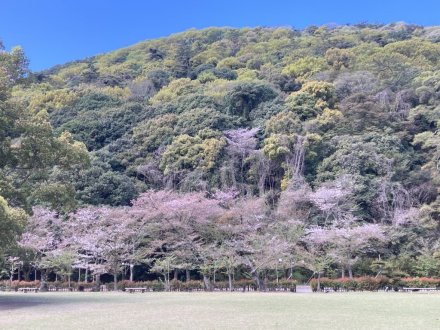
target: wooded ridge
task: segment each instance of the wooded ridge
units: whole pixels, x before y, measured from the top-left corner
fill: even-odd
[[[139,280],[144,269],[161,274],[167,281],[174,268],[182,276],[187,269],[205,280],[206,286],[218,268],[225,277],[253,277],[259,286],[263,275],[290,269],[288,276],[301,280],[315,272],[336,275],[440,276],[439,220],[440,156],[440,28],[397,23],[388,25],[368,24],[311,27],[301,30],[286,28],[210,28],[185,32],[37,72],[29,72],[25,53],[18,47],[7,52],[0,43],[0,243],[5,278],[19,269],[37,269],[43,276],[58,272],[62,277],[85,268],[95,275],[113,274],[116,280],[125,264],[136,267]]]

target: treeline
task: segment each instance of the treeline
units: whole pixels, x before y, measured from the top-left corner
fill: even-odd
[[[91,166],[72,173],[56,172],[46,179],[45,189],[58,194],[42,191],[40,200],[69,211],[77,201],[86,204],[128,205],[139,193],[148,189],[172,189],[182,191],[194,191],[236,188],[243,194],[260,195],[272,193],[274,200],[294,174],[301,174],[314,187],[345,174],[352,175],[357,184],[362,216],[369,219],[388,216],[377,210],[375,199],[387,199],[403,190],[411,192],[414,200],[405,203],[431,204],[437,197],[437,182],[435,169],[438,110],[438,29],[402,24],[327,27],[310,27],[302,31],[284,28],[226,29],[215,28],[198,31],[190,31],[166,38],[143,42],[135,46],[34,74],[31,81],[13,90],[13,97],[31,112],[46,111],[57,135],[68,130],[76,140],[84,142],[91,153]],[[239,134],[248,129],[256,130],[255,140],[249,141]],[[53,201],[53,195],[62,196],[63,201]],[[378,197],[380,189],[386,196]]]
[[[300,31],[287,28],[212,28],[200,31],[192,30],[166,38],[143,42],[131,47],[64,65],[40,73],[30,73],[26,68],[26,60],[21,50],[1,51],[1,126],[0,193],[8,203],[0,201],[0,210],[9,221],[5,228],[15,227],[7,233],[9,252],[25,224],[23,209],[30,215],[32,206],[39,205],[67,224],[78,220],[75,215],[85,209],[133,210],[146,194],[178,194],[176,199],[189,200],[196,194],[215,204],[219,194],[233,194],[233,206],[217,205],[223,215],[231,209],[245,209],[252,200],[262,204],[258,218],[265,219],[261,229],[254,223],[244,236],[258,234],[274,237],[272,224],[290,230],[303,229],[294,246],[306,255],[315,253],[330,272],[365,274],[396,272],[409,275],[439,276],[439,145],[438,122],[440,118],[440,28],[397,23],[388,25],[313,26]],[[156,261],[176,250],[167,243],[163,247],[153,246],[148,255]],[[336,251],[345,250],[336,243],[342,240],[355,254],[346,253],[344,263]],[[219,222],[215,216],[203,230],[215,233]],[[214,244],[214,250],[223,245],[211,237],[198,243],[202,246]],[[358,242],[352,237],[368,237],[380,245]],[[313,247],[307,241],[320,238],[323,246]],[[243,272],[252,272],[252,266],[241,264]],[[169,235],[164,213],[164,236]],[[387,266],[373,266],[380,258]],[[188,268],[197,269],[201,265],[199,260]],[[38,229],[28,225],[28,235]],[[102,257],[100,262],[108,264],[108,257]],[[20,255],[19,249],[7,255]]]
[[[234,279],[252,278],[258,290],[265,290],[265,279],[269,277],[273,280],[283,278],[305,281],[308,277],[326,272],[335,276],[374,275],[404,276],[391,249],[394,237],[405,236],[410,229],[419,228],[413,218],[407,218],[397,223],[359,223],[352,215],[351,203],[354,197],[353,193],[341,185],[313,191],[303,182],[294,188],[288,188],[282,192],[278,206],[272,209],[266,198],[248,197],[239,197],[239,191],[217,192],[211,195],[207,192],[181,193],[166,191],[148,191],[132,202],[131,207],[86,207],[64,216],[42,207],[35,208],[26,230],[19,243],[21,254],[10,258],[12,277],[17,270],[29,273],[39,271],[43,284],[47,279],[47,274],[54,273],[66,281],[75,273],[76,278],[94,279],[95,284],[99,287],[101,274],[112,274],[115,287],[123,271],[129,269],[129,281],[140,280],[136,275],[136,268],[146,269],[160,278],[167,289],[172,279],[203,279],[205,290],[210,290],[214,281],[226,278],[232,291]],[[420,255],[404,270],[413,275],[422,275],[434,276],[438,274],[438,267],[429,255]],[[142,279],[145,273],[137,272]]]
[[[324,213],[328,203],[334,204],[350,198],[344,190],[335,188],[335,192],[324,198],[321,193],[304,190],[298,195],[296,191],[285,190],[281,197],[281,201],[276,209],[271,209],[264,198],[239,198],[237,191],[219,192],[211,196],[201,192],[181,194],[169,191],[151,191],[144,193],[128,207],[93,207],[81,208],[66,216],[62,216],[48,209],[35,208],[19,244],[23,255],[10,258],[14,274],[16,269],[39,270],[42,282],[47,281],[48,272],[54,272],[66,280],[75,272],[82,272],[87,279],[92,274],[98,286],[102,274],[112,274],[115,286],[123,270],[128,267],[130,281],[136,280],[134,268],[143,264],[149,266],[149,271],[161,277],[166,287],[170,285],[170,280],[180,272],[190,281],[190,273],[202,279],[207,290],[211,289],[211,282],[226,277],[232,290],[234,278],[240,279],[251,277],[260,290],[265,290],[263,277],[273,276],[292,278],[295,269],[309,269],[311,274],[319,274],[332,265],[351,278],[356,261],[362,257],[369,259],[372,264],[390,241],[384,236],[385,231],[400,232],[399,226],[380,224],[355,224],[347,212],[326,214],[326,222],[334,224],[326,229],[294,218],[298,211]],[[375,273],[370,268],[367,273]]]

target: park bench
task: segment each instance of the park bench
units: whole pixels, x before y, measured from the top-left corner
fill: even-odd
[[[404,287],[401,289],[405,292],[410,292],[427,291],[436,291],[440,289],[440,288],[432,287],[419,288],[413,287]]]
[[[17,290],[22,291],[25,293],[33,291],[33,292],[37,293],[39,290],[39,288],[20,288]]]
[[[143,293],[147,291],[148,291],[148,289],[144,287],[139,287],[135,288],[125,288],[125,291],[130,293],[139,292]]]
[[[48,287],[48,291],[53,291],[57,292],[60,291],[65,292],[69,292],[73,291],[73,290],[72,286],[71,288],[67,287],[62,287],[52,286],[52,285]]]

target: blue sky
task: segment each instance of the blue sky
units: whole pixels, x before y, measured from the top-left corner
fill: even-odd
[[[331,0],[327,1],[321,0],[284,1],[276,0],[263,1],[257,0],[216,0],[208,1],[195,0],[177,1],[155,0],[127,0],[121,1],[101,0],[0,0],[0,38],[8,49],[15,45],[23,46],[30,61],[30,67],[35,71],[70,61],[125,47],[143,40],[155,38],[186,30],[190,28],[202,28],[212,26],[230,26],[234,27],[255,26],[290,26],[301,28],[311,25],[334,23],[342,24],[363,22],[386,23],[401,21],[422,25],[440,25],[440,0]]]

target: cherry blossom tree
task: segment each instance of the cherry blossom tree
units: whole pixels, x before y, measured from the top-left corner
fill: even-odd
[[[41,281],[40,290],[43,291],[47,290],[47,270],[44,263],[42,263],[43,258],[47,256],[52,251],[56,250],[60,244],[62,239],[62,222],[57,213],[48,209],[40,207],[33,208],[33,215],[28,220],[25,230],[19,243],[21,247],[29,249],[35,252],[36,258],[36,266],[40,268],[41,274]]]
[[[74,244],[78,247],[78,251],[82,259],[87,259],[90,263],[90,267],[95,273],[97,280],[97,286],[100,283],[99,278],[103,273],[110,272],[114,278],[114,289],[117,290],[117,277],[121,271],[122,265],[129,257],[132,247],[128,238],[130,234],[133,234],[128,222],[130,218],[128,217],[126,208],[117,208],[95,207],[96,208],[81,209],[76,213],[71,215],[72,235]]]
[[[360,255],[369,252],[373,252],[377,251],[378,246],[386,240],[383,232],[383,228],[376,224],[366,224],[352,227],[335,228],[330,230],[330,238],[333,242],[333,248],[331,252],[335,260],[341,264],[343,271],[346,267],[348,270],[350,280],[353,278],[353,273],[352,269],[354,264],[358,259]],[[341,275],[344,277],[344,270]]]
[[[85,264],[85,280],[87,281],[89,271],[93,272],[96,282],[96,290],[100,284],[100,276],[107,271],[103,264],[104,260],[102,247],[100,243],[105,235],[105,233],[99,226],[101,219],[105,217],[106,209],[95,207],[90,207],[88,208],[83,208],[70,215],[69,228],[69,233],[72,244],[76,246],[78,255],[79,263]]]
[[[309,230],[305,241],[308,243],[309,251],[315,251],[320,252],[320,255],[328,255],[342,266],[342,277],[345,273],[343,269],[347,268],[349,273],[349,277],[353,278],[352,267],[362,253],[375,252],[378,246],[386,240],[383,232],[383,228],[376,224],[372,224],[356,225],[352,223],[343,227],[330,227],[326,228],[316,227]]]
[[[223,242],[221,246],[218,249],[220,267],[224,269],[226,274],[228,277],[228,281],[229,291],[232,292],[233,288],[233,276],[236,269],[239,266],[243,263],[242,257],[237,253],[237,247],[233,240],[228,240]]]
[[[176,268],[197,268],[201,259],[200,255],[201,247],[214,239],[212,235],[215,231],[215,221],[222,213],[222,209],[219,204],[219,200],[207,198],[207,194],[203,192],[181,194],[169,191],[149,191],[141,195],[137,200],[133,202],[133,206],[136,210],[135,212],[139,215],[143,214],[145,219],[149,223],[151,242],[151,246],[156,256],[163,258],[169,255],[173,255],[177,259],[173,263]]]
[[[354,184],[349,176],[343,176],[334,181],[324,183],[313,192],[309,192],[309,197],[312,202],[325,216],[325,224],[327,225],[333,221],[343,221],[344,218],[349,217],[356,209],[353,199],[353,186]]]
[[[265,202],[264,198],[248,198],[239,200],[222,216],[223,228],[227,234],[229,247],[234,247],[236,256],[240,256],[240,260],[245,267],[247,267],[259,290],[265,290],[264,283],[260,276],[262,271],[269,267],[277,260],[289,252],[289,245],[275,229],[273,222],[268,217],[268,208]],[[235,261],[234,253],[229,252],[230,263]]]

